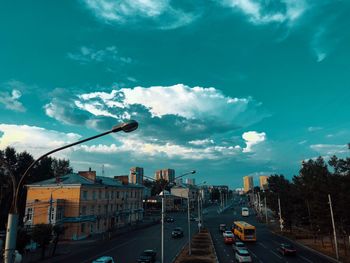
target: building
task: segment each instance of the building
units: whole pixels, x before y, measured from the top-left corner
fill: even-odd
[[[179,178],[175,179],[175,185],[182,185],[183,183],[183,178]]]
[[[143,186],[130,184],[124,185],[119,181],[113,178],[108,177],[96,176],[96,171],[88,171],[69,174],[61,177],[58,185],[55,178],[50,179],[27,185],[27,197],[24,224],[27,227],[31,227],[37,224],[45,223],[43,224],[61,225],[66,229],[62,238],[68,240],[77,240],[82,239],[92,234],[105,232],[115,230],[126,225],[135,223],[143,219],[143,206],[142,202]]]
[[[189,185],[182,185],[178,186],[175,186],[171,188],[171,193],[174,197],[175,196],[182,198],[185,198],[190,200],[190,207],[193,209],[195,207],[198,197],[198,193],[199,193],[197,188],[193,186]]]
[[[259,179],[260,185],[260,189],[263,190],[267,190],[268,188],[268,180],[269,176],[260,176]]]
[[[246,193],[251,190],[253,190],[254,187],[253,178],[252,176],[247,176],[243,177],[243,184],[244,192]]]
[[[167,169],[157,170],[155,174],[155,179],[158,180],[163,179],[169,182],[174,182],[175,178],[175,170],[173,169],[169,169],[169,168]]]
[[[129,182],[133,184],[138,184],[142,185],[143,184],[144,170],[142,167],[134,167],[130,168],[130,178]]]
[[[127,185],[129,182],[129,176],[127,175],[121,175],[117,176],[114,176],[114,180],[115,179],[122,183],[123,185]]]
[[[195,185],[195,179],[193,178],[187,178],[186,180],[186,184],[193,185]]]

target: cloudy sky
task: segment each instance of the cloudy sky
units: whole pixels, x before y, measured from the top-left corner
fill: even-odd
[[[60,158],[69,158],[75,170],[94,168],[100,175],[103,165],[107,176],[127,174],[130,166],[144,166],[146,176],[153,176],[156,169],[169,167],[176,169],[177,175],[192,169],[197,169],[196,182],[206,181],[210,184],[227,184],[232,187],[241,187],[243,175],[282,173],[289,178],[296,174],[303,159],[333,155],[344,156],[348,154],[346,145],[350,140],[350,22],[349,18],[350,2],[339,0],[209,0],[202,1],[164,0],[79,0],[52,2],[52,1],[2,1],[0,11],[0,150],[11,145],[19,151],[28,151],[36,157],[54,148],[109,129],[117,123],[131,119],[139,121],[139,129],[131,134],[119,133],[104,137],[56,154]]]

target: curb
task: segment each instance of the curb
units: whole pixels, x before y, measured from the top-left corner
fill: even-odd
[[[188,244],[188,242],[186,242],[175,256],[172,261],[172,263],[176,261],[179,256]]]
[[[303,248],[308,250],[333,262],[337,263],[341,263],[341,261],[337,261],[336,259],[332,257],[322,253],[312,248],[298,242],[294,240],[280,234],[275,233],[277,232],[271,231],[272,234],[279,236],[293,243],[299,245],[297,246],[303,247]]]
[[[210,231],[208,231],[210,238],[211,242],[211,246],[212,246],[214,252],[215,258],[216,263],[219,263],[215,248],[214,244],[213,243],[212,236]]]

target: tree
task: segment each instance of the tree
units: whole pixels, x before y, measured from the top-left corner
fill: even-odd
[[[59,238],[63,233],[64,235],[64,230],[65,230],[63,226],[64,225],[55,225],[54,227],[53,225],[54,241],[54,247],[52,252],[52,256],[54,256],[56,251],[57,246],[59,239]]]
[[[34,226],[33,231],[31,236],[32,236],[33,241],[37,242],[41,247],[42,248],[41,259],[44,259],[45,255],[45,251],[47,246],[51,240],[52,238],[52,225],[46,224],[38,224]]]
[[[63,159],[53,159],[52,166],[54,175],[57,177],[63,176],[67,174],[72,173],[73,171],[72,167],[70,167],[70,163],[69,160]]]

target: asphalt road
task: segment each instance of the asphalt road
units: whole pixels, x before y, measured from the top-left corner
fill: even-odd
[[[117,237],[111,240],[87,245],[87,248],[75,253],[71,253],[65,257],[60,257],[59,262],[73,262],[88,263],[102,256],[112,256],[118,263],[121,262],[130,263],[135,262],[140,254],[146,249],[155,249],[157,252],[157,262],[160,262],[161,256],[161,223],[153,226],[126,234]],[[165,224],[165,246],[164,261],[167,263],[171,263],[176,255],[187,242],[188,240],[187,213],[177,213],[170,215],[175,218],[175,222]],[[182,227],[184,231],[184,238],[175,239],[171,238],[171,231],[176,227]],[[191,222],[191,235],[198,230],[197,222]]]
[[[258,223],[254,215],[250,215],[249,217],[241,217],[241,208],[236,202],[236,205],[221,214],[217,213],[218,206],[212,206],[207,208],[208,214],[205,215],[204,220],[205,227],[209,228],[212,235],[215,248],[220,263],[230,262],[234,262],[234,254],[231,245],[224,244],[222,234],[219,230],[219,224],[225,224],[231,227],[234,221],[238,221],[240,220],[245,221],[255,226],[257,230],[257,241],[252,243],[246,243],[247,246],[253,258],[254,262],[267,263],[294,262],[318,263],[331,262],[325,257],[319,255],[294,243],[294,245],[297,250],[297,255],[294,257],[284,257],[277,252],[280,243],[291,243],[286,239],[278,235],[274,234],[262,223]]]

